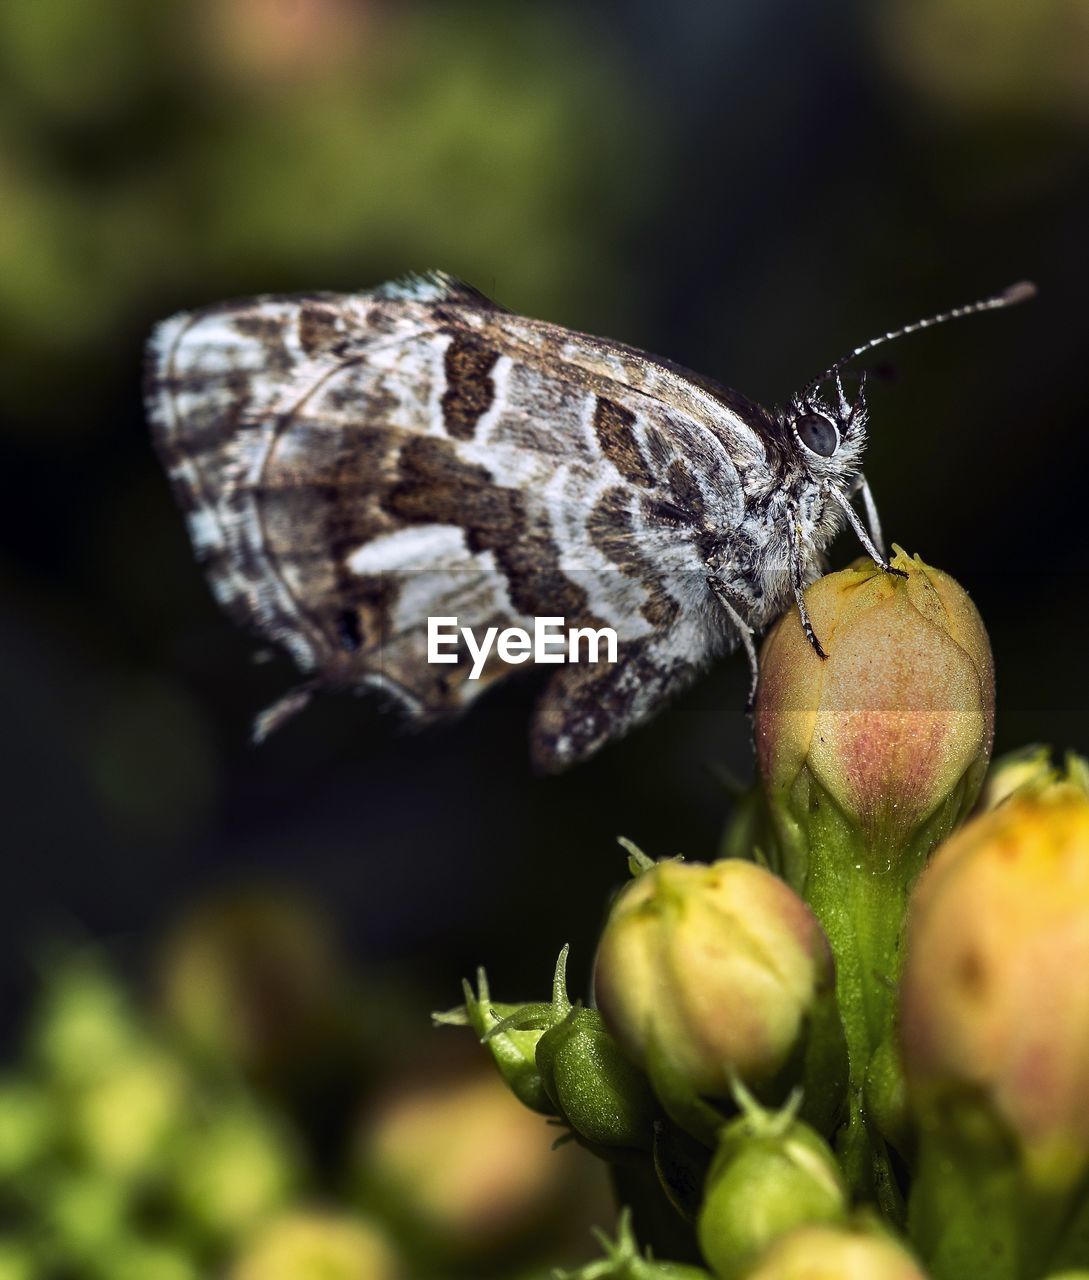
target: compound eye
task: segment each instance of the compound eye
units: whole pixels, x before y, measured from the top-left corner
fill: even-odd
[[[832,421],[820,414],[810,413],[799,418],[794,425],[804,446],[813,453],[823,457],[831,457],[836,451],[840,442],[839,432]]]

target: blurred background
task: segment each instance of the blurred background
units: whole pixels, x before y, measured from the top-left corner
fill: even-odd
[[[427,1181],[413,1163],[414,1104],[392,1097],[420,1073],[464,1084],[467,1108],[482,1106],[463,1036],[428,1029],[428,1011],[457,1003],[460,978],[486,963],[497,998],[544,998],[558,947],[571,941],[573,990],[584,988],[604,902],[624,874],[621,833],[656,855],[711,856],[731,800],[723,775],[751,776],[743,661],[726,662],[654,723],[562,778],[532,778],[525,746],[533,678],[494,693],[457,725],[413,735],[364,699],[325,698],[258,750],[248,745],[250,719],[295,679],[287,660],[255,665],[253,645],[214,606],[149,443],[140,400],[141,344],[152,323],[175,310],[260,291],[366,288],[408,271],[441,266],[519,311],[656,350],[769,404],[781,400],[848,347],[890,327],[1030,277],[1042,290],[1032,306],[915,337],[885,352],[894,376],[873,386],[867,468],[889,536],[959,578],[990,627],[999,677],[998,751],[1034,740],[1087,749],[1085,308],[1089,282],[1089,0],[858,0],[704,4],[322,0],[44,0],[0,6],[0,669],[7,832],[0,909],[0,1003],[7,1070],[0,1116],[24,1118],[0,1165],[13,1176],[0,1211],[17,1239],[75,1240],[46,1261],[74,1276],[116,1247],[158,1249],[160,1272],[133,1262],[142,1280],[184,1280],[190,1260],[228,1259],[259,1229],[288,1234],[251,1248],[302,1248],[326,1227],[349,1258],[369,1214],[398,1250],[428,1234],[445,1252],[411,1262],[415,1274],[501,1275],[560,1252],[555,1164],[490,1235],[468,1209],[415,1205],[415,1225],[398,1222],[396,1186]],[[230,1159],[258,1161],[271,1191],[226,1224],[204,1220],[219,1175],[195,1172],[183,1138],[199,1121],[226,1127]],[[126,1069],[123,1115],[147,1098],[142,1146],[99,1096]],[[566,1219],[589,1248],[585,1225],[609,1217],[596,1182]],[[363,1213],[335,1224],[281,1218],[317,1201]],[[487,1206],[512,1179],[500,1164],[483,1172]],[[836,566],[857,554],[845,538],[832,551]],[[438,1185],[470,1184],[453,1163]]]

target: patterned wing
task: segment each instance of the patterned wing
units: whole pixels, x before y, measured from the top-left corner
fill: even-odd
[[[257,722],[259,735],[303,702],[310,686],[376,687],[390,691],[417,721],[456,713],[510,667],[493,657],[479,681],[468,680],[470,663],[427,664],[427,617],[453,617],[479,634],[488,626],[532,628],[536,616],[563,617],[567,626],[613,627],[619,639],[618,663],[556,668],[534,719],[533,756],[542,769],[562,768],[638,722],[734,640],[706,588],[706,562],[722,533],[739,528],[754,485],[766,474],[771,428],[763,411],[631,349],[509,314],[468,288],[437,276],[361,294],[261,298],[175,317],[159,327],[151,341],[147,396],[154,437],[216,596],[234,617],[285,648],[312,681]]]

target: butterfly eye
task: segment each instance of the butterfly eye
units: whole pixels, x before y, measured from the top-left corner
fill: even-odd
[[[839,446],[840,436],[837,428],[829,419],[820,414],[812,413],[801,417],[795,422],[795,427],[802,444],[811,452],[823,457],[831,457]]]

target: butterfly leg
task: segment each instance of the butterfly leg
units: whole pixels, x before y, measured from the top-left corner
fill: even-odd
[[[788,525],[789,541],[790,574],[791,584],[798,609],[802,626],[807,639],[819,658],[826,659],[827,655],[816,634],[810,618],[804,596],[805,584],[805,563],[801,550],[801,538],[793,517]]]
[[[295,716],[309,704],[320,682],[313,678],[289,691],[270,706],[266,708],[255,718],[251,734],[251,741],[258,746],[287,721]]]
[[[722,579],[712,574],[707,579],[708,584],[717,601],[731,621],[745,649],[750,668],[750,687],[747,702],[747,710],[751,712],[754,708],[759,674],[759,668],[753,628],[745,619],[731,600],[729,589]]]
[[[852,498],[857,494],[861,494],[866,518],[866,523],[873,543],[880,551],[884,551],[884,542],[880,520],[873,495],[864,474],[859,473],[849,487],[847,494],[848,498]]]
[[[908,576],[904,571],[893,568],[873,540],[851,505],[848,497],[836,485],[827,485],[826,491],[843,509],[849,523],[868,555],[885,571],[903,577]]]

